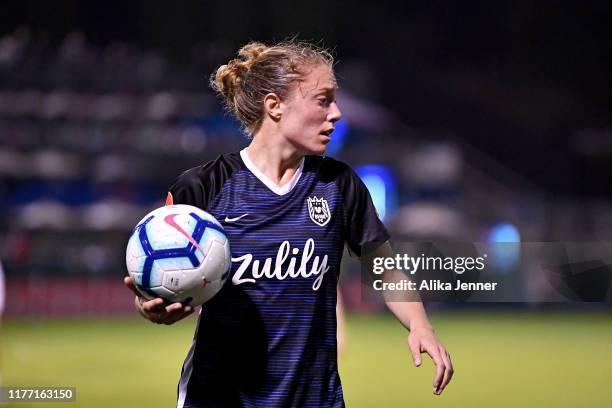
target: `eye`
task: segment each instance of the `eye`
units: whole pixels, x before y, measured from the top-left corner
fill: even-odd
[[[328,106],[336,99],[329,97],[320,97],[322,98],[318,98],[319,105],[322,106]]]

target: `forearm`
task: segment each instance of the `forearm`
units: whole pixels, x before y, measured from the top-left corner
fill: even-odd
[[[409,330],[411,330],[417,327],[433,330],[433,327],[429,321],[423,304],[419,301],[394,301],[385,301],[386,304],[389,309],[395,316],[399,320],[401,324]]]
[[[451,379],[454,371],[450,359],[450,355],[442,343],[438,340],[434,330],[428,318],[418,292],[399,293],[389,290],[382,293],[383,298],[387,306],[404,327],[410,331],[408,338],[408,345],[412,354],[414,363],[418,367],[422,362],[420,355],[425,352],[430,355],[436,366],[436,374],[433,384],[433,392],[438,396]],[[364,270],[374,272],[372,260],[376,257],[388,258],[395,255],[388,241],[371,253],[364,256],[361,260]],[[380,278],[387,283],[396,283],[411,279],[402,272],[396,269],[391,269],[384,272]]]
[[[417,292],[404,295],[390,292],[383,292],[383,297],[388,308],[395,316],[408,330],[412,330],[417,327],[429,329],[433,331],[433,327],[429,321],[423,305]],[[373,259],[377,257],[387,258],[394,257],[395,254],[389,242],[385,242],[373,252],[362,258],[361,260],[363,267],[367,270],[372,270]],[[392,269],[384,272],[381,277],[386,282],[398,282],[411,279],[405,273],[396,269]]]

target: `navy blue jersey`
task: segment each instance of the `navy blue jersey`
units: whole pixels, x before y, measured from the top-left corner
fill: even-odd
[[[180,176],[170,189],[176,204],[190,204],[206,210],[222,223],[229,238],[232,252],[231,278],[217,295],[203,306],[192,346],[184,363],[179,386],[178,407],[343,407],[344,402],[337,364],[336,313],[336,289],[344,245],[359,257],[364,245],[388,240],[389,236],[377,215],[366,187],[348,166],[331,158],[314,156],[305,157],[291,182],[279,188],[256,168],[244,151],[226,154],[205,165],[188,170]]]

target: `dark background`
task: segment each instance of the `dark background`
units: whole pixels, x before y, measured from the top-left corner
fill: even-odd
[[[188,0],[179,2],[151,1],[58,1],[54,2],[4,1],[0,18],[0,32],[7,33],[21,26],[28,26],[32,33],[57,44],[70,32],[80,29],[91,43],[103,48],[121,39],[142,48],[159,50],[176,63],[201,68],[204,80],[214,67],[240,45],[250,40],[273,41],[296,35],[303,39],[319,40],[334,50],[340,64],[363,59],[367,85],[353,87],[366,98],[376,101],[396,112],[406,124],[446,128],[549,191],[582,195],[610,195],[612,178],[610,146],[602,150],[600,144],[607,145],[612,114],[610,103],[612,60],[612,5],[608,2],[516,2],[512,1],[480,2],[427,1],[423,2],[329,2],[316,0],[305,2],[251,1],[214,2]],[[575,151],[583,129],[607,130],[607,137],[587,141],[598,154],[585,155]],[[202,51],[211,44],[217,44],[220,56]]]

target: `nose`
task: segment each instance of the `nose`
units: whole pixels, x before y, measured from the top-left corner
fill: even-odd
[[[336,101],[335,101],[330,104],[330,108],[328,114],[328,120],[333,123],[338,121],[342,118],[342,114]]]

